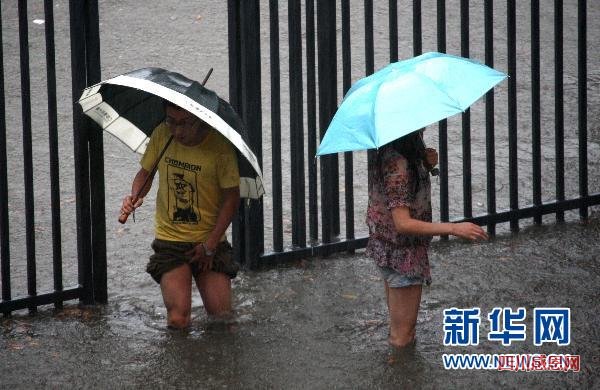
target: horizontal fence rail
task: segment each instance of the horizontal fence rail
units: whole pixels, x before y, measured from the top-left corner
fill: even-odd
[[[459,149],[450,144],[450,120],[439,121],[437,138],[440,168],[438,208],[440,221],[471,221],[484,226],[494,236],[498,224],[508,223],[510,231],[518,232],[521,220],[531,218],[534,224],[541,224],[543,215],[554,214],[557,222],[565,221],[565,211],[579,209],[580,218],[587,218],[589,207],[600,204],[600,193],[589,193],[587,113],[587,5],[585,0],[570,1],[568,7],[577,7],[577,36],[565,38],[565,5],[562,0],[551,2],[532,0],[523,8],[525,2],[484,0],[481,7],[467,0],[389,1],[386,6],[366,0],[360,4],[347,1],[306,1],[303,14],[300,0],[289,0],[286,4],[275,1],[268,2],[268,20],[255,20],[250,28],[259,31],[261,23],[268,23],[270,90],[270,160],[264,163],[272,169],[271,209],[265,208],[263,217],[272,219],[272,245],[260,254],[259,266],[344,251],[351,251],[365,247],[367,237],[355,238],[356,189],[366,189],[365,175],[358,173],[354,153],[344,153],[340,162],[335,154],[315,159],[318,135],[321,139],[340,101],[354,80],[375,72],[375,62],[384,41],[380,25],[386,22],[390,63],[399,60],[399,46],[407,46],[409,36],[399,30],[408,25],[412,26],[412,55],[422,54],[425,37],[430,37],[432,28],[430,6],[434,6],[434,50],[447,53],[449,41],[455,54],[470,58],[474,50],[489,67],[498,66],[510,76],[504,85],[487,93],[477,108],[482,126],[473,127],[473,109],[468,109],[460,116]],[[577,126],[565,126],[565,39],[570,47],[576,47],[577,81]],[[577,176],[579,195],[566,195],[565,141],[568,137],[578,141]],[[244,53],[230,50],[231,80],[249,77],[249,69],[263,66],[258,55],[254,64],[243,63]],[[554,159],[554,180],[549,183],[541,146],[553,139]],[[553,66],[554,79],[552,95],[542,96],[542,62]],[[460,208],[456,207],[456,182],[452,181],[449,167],[456,163],[457,151],[460,164]],[[476,162],[486,169],[483,177],[475,174],[474,140],[483,141],[483,155]],[[243,89],[237,93],[240,111],[259,97]],[[252,15],[245,15],[241,1],[230,1],[230,11],[237,10],[241,24]],[[541,111],[547,108],[549,96],[553,103],[554,123],[542,120]],[[530,170],[530,194],[523,193],[521,173],[525,169]],[[553,30],[552,47],[540,46],[550,38],[541,34],[541,28]],[[483,187],[485,196],[475,205],[475,184]],[[529,148],[523,148],[521,139],[524,129],[530,129]],[[520,81],[527,78],[528,101],[523,102]],[[519,157],[524,149],[529,153],[530,165],[524,167]],[[262,134],[262,129],[247,122],[250,134]],[[340,237],[341,207],[345,221],[345,237]],[[524,43],[521,32],[526,30],[529,48],[523,52]],[[289,59],[288,71],[280,66],[280,57]],[[471,29],[482,30],[481,40],[475,40]],[[553,22],[550,26],[541,24],[542,15]],[[458,32],[449,37],[449,28],[459,25]],[[284,173],[291,176],[288,189],[283,181]],[[282,30],[287,33],[288,45],[282,45]],[[364,64],[364,74],[359,74],[356,62]],[[505,174],[507,178],[506,186],[497,180]],[[283,99],[282,89],[289,92],[289,100]],[[498,26],[504,26],[505,36],[494,36],[502,33]],[[543,132],[553,124],[554,133]],[[289,154],[282,147],[288,140]],[[553,193],[554,200],[548,199],[548,192]],[[499,95],[503,106],[496,105]],[[287,198],[291,206],[286,214]],[[387,21],[380,18],[387,11]],[[530,12],[525,20],[522,12]],[[365,51],[352,50],[362,46]],[[368,160],[374,156],[370,150]]]

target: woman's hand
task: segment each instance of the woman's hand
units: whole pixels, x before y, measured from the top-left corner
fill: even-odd
[[[438,163],[438,155],[437,151],[433,148],[426,148],[425,151],[425,165],[428,170],[432,170]]]
[[[121,213],[124,214],[128,215],[132,213],[132,212],[143,204],[143,198],[138,198],[136,201],[133,196],[129,195],[127,195],[123,200],[121,209]]]
[[[451,234],[459,237],[473,241],[478,240],[488,240],[489,238],[488,234],[479,226],[475,224],[468,222],[462,222],[453,224]]]

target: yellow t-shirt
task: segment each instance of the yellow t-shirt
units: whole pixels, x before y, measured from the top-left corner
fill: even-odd
[[[230,142],[221,134],[212,128],[201,144],[194,146],[186,146],[173,141],[162,157],[158,165],[159,184],[158,188],[155,221],[155,238],[171,241],[204,242],[214,227],[222,202],[222,189],[239,186],[240,181],[236,155]],[[145,153],[140,162],[141,166],[148,171],[152,170],[152,165],[172,134],[164,124],[160,124],[153,133]]]

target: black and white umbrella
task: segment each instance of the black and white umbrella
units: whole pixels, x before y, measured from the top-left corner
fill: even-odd
[[[255,154],[248,145],[245,129],[240,118],[230,104],[221,98],[214,92],[180,74],[159,68],[143,68],[101,82],[85,89],[79,101],[84,113],[90,117],[106,131],[113,135],[136,152],[144,153],[153,129],[165,119],[165,112],[163,100],[167,100],[195,115],[225,136],[236,147],[240,173],[240,195],[245,198],[258,199],[264,194],[261,169]]]

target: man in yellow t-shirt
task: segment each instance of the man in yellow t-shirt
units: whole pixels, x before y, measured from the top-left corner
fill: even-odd
[[[155,238],[152,244],[153,252],[146,271],[160,284],[164,302],[168,313],[167,323],[169,327],[181,329],[189,325],[191,317],[191,294],[193,278],[200,293],[208,314],[221,317],[231,313],[231,279],[236,276],[239,266],[233,261],[231,247],[226,240],[225,233],[238,208],[240,199],[239,185],[240,181],[236,155],[230,142],[210,126],[186,110],[167,102],[165,108],[165,121],[154,130],[145,153],[140,162],[141,167],[134,179],[131,194],[140,193],[137,201],[130,194],[124,198],[121,212],[128,215],[141,205],[152,184],[153,178],[149,179],[145,188],[141,188],[151,172],[154,162],[172,135],[173,139],[158,164],[159,184],[157,193],[155,223]]]

